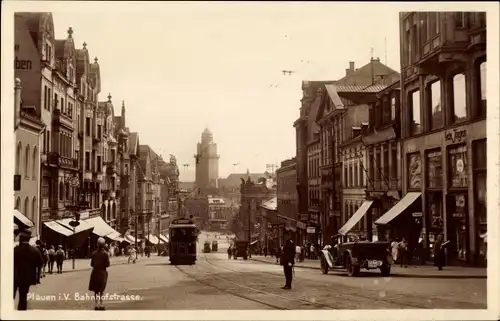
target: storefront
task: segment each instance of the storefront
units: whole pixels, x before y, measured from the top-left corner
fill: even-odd
[[[484,264],[486,256],[486,141],[486,130],[485,121],[479,121],[470,124],[410,139],[404,140],[403,189],[407,192],[421,192],[422,218],[422,231],[424,247],[429,258],[431,258],[433,244],[438,234],[443,233],[445,239],[450,241],[447,251],[447,264]]]

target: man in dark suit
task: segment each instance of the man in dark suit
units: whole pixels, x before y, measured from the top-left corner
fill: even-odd
[[[41,253],[34,247],[29,244],[29,241],[31,237],[31,232],[28,230],[23,230],[19,236],[19,245],[14,248],[14,299],[18,290],[19,290],[19,295],[18,310],[27,310],[27,296],[31,285],[36,285],[39,277],[37,276],[38,270],[42,265],[43,261]]]
[[[282,287],[282,289],[291,289],[292,280],[293,274],[293,269],[295,253],[295,246],[292,240],[293,239],[288,239],[283,248],[283,251],[281,257],[281,262],[280,262],[283,267],[286,281],[285,286]]]

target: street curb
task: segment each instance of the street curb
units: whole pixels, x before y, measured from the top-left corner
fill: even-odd
[[[90,259],[88,259],[88,263],[89,263],[88,267],[84,268],[71,269],[71,259],[67,261],[70,265],[70,268],[67,270],[63,271],[63,274],[72,272],[76,272],[90,270],[93,268],[90,265]],[[128,264],[127,259],[123,260],[119,260],[119,261],[115,263],[111,262],[113,261],[112,259],[111,261],[110,267],[120,265],[124,265]],[[46,273],[46,275],[51,275],[48,273]],[[58,273],[54,273],[55,276]]]
[[[300,268],[311,269],[320,270],[320,267],[315,267],[299,265],[296,264],[295,267]],[[275,265],[276,265],[275,263],[264,260],[258,259],[250,258],[251,260],[259,262],[264,263]]]

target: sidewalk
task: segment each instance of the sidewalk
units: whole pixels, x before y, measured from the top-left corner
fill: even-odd
[[[405,277],[428,278],[487,278],[487,269],[485,268],[450,266],[446,266],[440,271],[435,267],[431,265],[415,266],[409,266],[406,268],[402,268],[398,265],[393,265],[391,269],[391,276],[397,277],[398,276]],[[306,259],[302,262],[296,262],[295,266],[299,268],[303,268],[320,270],[320,264],[319,260],[308,260]],[[266,256],[268,257],[252,255],[252,260],[270,264],[276,264],[276,257]],[[343,270],[339,268],[338,272],[343,272]],[[335,270],[329,273],[334,273],[337,271]]]

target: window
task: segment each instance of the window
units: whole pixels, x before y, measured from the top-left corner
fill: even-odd
[[[349,185],[347,186],[352,187],[354,186],[353,175],[353,166],[351,162],[349,165]]]
[[[89,171],[90,169],[90,154],[89,152],[85,152],[85,170]]]
[[[441,81],[434,81],[429,87],[429,97],[428,98],[430,102],[431,118],[431,129],[437,129],[443,127],[443,120],[441,102]]]
[[[431,38],[437,34],[439,33],[438,25],[439,27],[438,20],[438,13],[436,12],[431,12],[429,13],[428,14],[429,30],[429,34]]]
[[[358,174],[359,172],[357,168],[357,165],[358,161],[354,161],[356,162],[353,164],[353,168],[354,178],[353,186],[359,186]]]
[[[28,144],[25,149],[25,165],[24,170],[25,178],[29,178],[29,173],[30,169],[29,165],[30,155],[30,148]]]
[[[69,183],[66,183],[65,188],[65,198],[66,200],[70,200],[70,187]]]
[[[396,118],[396,99],[397,98],[393,97],[391,99],[391,121],[394,121]]]
[[[389,159],[389,150],[388,146],[384,146],[386,147],[382,147],[383,151],[383,165],[384,181],[389,179],[389,163],[388,165]]]
[[[16,162],[15,167],[16,165],[15,172],[18,176],[19,175],[21,174],[22,160],[22,143],[20,142],[18,142],[16,153]]]
[[[380,180],[381,178],[381,169],[382,171],[381,164],[381,156],[380,151],[381,150],[377,149],[375,155],[375,179]]]
[[[68,103],[68,107],[67,112],[70,117],[72,117],[73,111],[73,104],[69,102]]]
[[[72,66],[69,66],[68,69],[68,77],[70,81],[70,83],[73,83],[74,79],[73,81],[74,77],[74,70]]]
[[[32,178],[35,179],[36,179],[37,175],[37,170],[38,158],[38,151],[36,146],[34,146],[32,157]]]
[[[56,92],[54,95],[54,109],[59,109],[60,107],[58,106],[59,100],[58,94]]]
[[[369,174],[369,179],[372,180],[374,179],[374,176],[376,164],[373,163],[374,159],[374,153],[373,148],[370,148],[369,151],[368,155],[369,159],[370,166],[369,167],[369,171],[368,176]]]
[[[362,161],[360,161],[359,172],[359,176],[360,186],[365,186],[364,179],[364,167]]]
[[[61,202],[64,198],[64,186],[63,182],[60,182],[59,185],[59,200],[61,200]]]
[[[102,125],[98,124],[100,125],[97,125],[97,137],[100,138],[102,137]]]
[[[90,117],[86,117],[86,125],[85,123],[86,129],[86,136],[90,136],[91,126],[91,121]]]
[[[391,119],[391,110],[392,108],[389,101],[389,96],[385,96],[383,99],[382,112],[382,123],[385,125],[390,123]]]
[[[28,217],[30,217],[29,210],[30,205],[29,198],[27,195],[25,198],[24,206],[24,210],[23,214]]]
[[[31,216],[32,221],[34,222],[36,221],[35,217],[36,219],[37,206],[36,201],[36,197],[33,197],[32,201]]]
[[[101,162],[101,156],[97,156],[97,172],[101,172],[101,165],[102,167]]]
[[[45,60],[49,62],[50,64],[51,60],[52,54],[52,49],[50,44],[48,43],[46,43],[45,46]]]
[[[51,150],[51,134],[49,130],[47,130],[47,151],[50,152]]]
[[[441,150],[434,150],[436,151],[431,151],[427,153],[427,174],[428,174],[427,178],[428,182],[427,184],[429,188],[442,188],[442,179],[443,175],[442,168],[442,155]]]
[[[486,116],[487,101],[486,90],[486,86],[487,82],[486,81],[487,69],[486,60],[479,65],[480,81],[480,102],[479,107],[478,116]]]
[[[44,109],[49,110],[50,110],[50,107],[48,99],[49,94],[48,87],[46,86],[44,86]]]
[[[77,150],[75,150],[75,158],[77,161],[77,165],[78,163],[77,167],[80,168],[80,164],[79,151]]]
[[[465,120],[467,116],[466,105],[466,83],[465,74],[461,73],[453,76],[453,104],[454,118],[454,122],[459,122]]]
[[[392,162],[391,171],[391,175],[393,179],[397,179],[397,170],[399,162],[398,163],[397,156],[398,158],[397,148],[396,146],[392,146],[392,151],[391,149],[392,157]]]
[[[20,197],[17,197],[15,204],[15,209],[20,211],[21,210],[20,207],[21,200]]]
[[[52,91],[49,87],[48,89],[47,102],[47,110],[51,111],[52,109]]]
[[[411,134],[413,135],[420,134],[421,132],[421,120],[420,111],[421,113],[420,106],[420,94],[419,90],[418,90],[411,93],[410,96],[411,116]]]
[[[62,113],[66,113],[65,103],[64,98],[61,97],[61,106],[60,108]]]
[[[455,15],[455,27],[458,28],[465,28],[466,26],[466,13],[464,12],[457,12],[453,15]]]
[[[420,24],[421,28],[420,32],[422,44],[426,43],[428,40],[428,29],[427,29],[429,21],[429,13],[425,12],[421,12],[421,17]]]
[[[450,187],[467,187],[468,182],[467,171],[467,149],[466,145],[462,145],[448,149],[448,166],[450,173],[449,177],[450,181]]]

